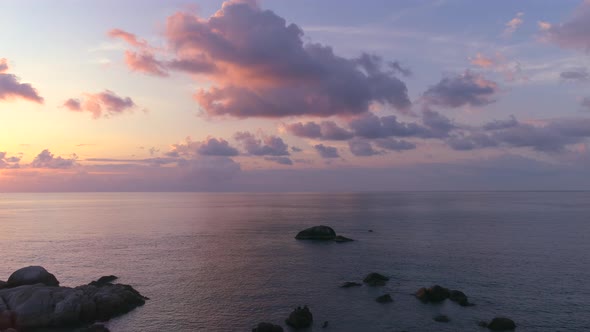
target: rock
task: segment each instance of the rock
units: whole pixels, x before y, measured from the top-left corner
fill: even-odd
[[[304,306],[303,308],[299,307],[294,310],[285,321],[287,325],[288,325],[296,329],[305,328],[311,326],[313,320],[313,316],[308,307]]]
[[[96,324],[91,326],[78,330],[78,332],[110,332],[110,330],[105,326],[101,324]]]
[[[305,229],[305,230],[301,231],[297,234],[295,238],[301,240],[334,240],[336,236],[335,231],[330,227],[321,225]]]
[[[0,331],[3,331],[12,328],[16,327],[16,315],[13,311],[5,310],[0,310]],[[1,299],[0,297],[0,301],[2,301]]]
[[[368,229],[368,232],[372,232],[374,231],[370,229],[369,231]]]
[[[491,320],[491,322],[487,324],[487,328],[493,331],[504,331],[513,330],[517,327],[514,321],[508,318],[504,317],[497,317]]]
[[[438,315],[434,317],[433,320],[437,322],[443,322],[445,323],[450,322],[450,318],[448,316],[444,315]]]
[[[385,294],[376,298],[376,301],[379,303],[386,303],[393,302],[393,300],[390,295],[391,294]]]
[[[484,321],[480,321],[478,324],[478,326],[483,327],[487,327],[488,325],[488,323]]]
[[[22,268],[14,272],[9,278],[7,282],[9,288],[18,287],[18,286],[27,285],[42,284],[46,286],[59,286],[59,282],[54,275],[50,273],[44,268],[40,266],[30,266],[28,267]]]
[[[0,289],[7,288],[8,286],[7,282],[3,281],[0,280]]]
[[[389,277],[387,277],[378,273],[369,273],[363,280],[363,282],[368,284],[370,286],[384,286],[389,279]]]
[[[456,290],[451,290],[449,294],[449,299],[452,301],[457,303],[462,306],[469,306],[471,305],[468,300],[468,298],[463,292]]]
[[[329,324],[329,322],[327,321],[325,321],[322,326],[322,328],[327,328]]]
[[[347,242],[351,242],[355,240],[339,235],[334,238],[335,243],[336,242],[340,243]]]
[[[429,288],[422,288],[418,290],[415,294],[416,297],[425,303],[431,302],[436,303],[441,302],[450,297],[450,293],[449,289],[442,287],[438,285],[435,285]]]
[[[48,328],[56,328],[70,326],[76,327],[97,321],[105,321],[116,316],[124,314],[145,303],[146,298],[130,286],[119,284],[106,284],[101,287],[90,285],[79,286],[75,288],[49,286],[39,283],[34,285],[26,285],[0,290],[1,305],[14,314],[16,326],[23,329]]]
[[[281,326],[270,323],[265,322],[261,322],[256,327],[252,329],[252,332],[282,332],[284,331],[282,327]]]
[[[108,275],[110,276],[103,276],[101,277],[97,280],[90,283],[90,285],[96,286],[98,287],[111,283],[117,279],[119,278],[113,275]]]
[[[340,287],[340,288],[344,288],[359,287],[363,285],[361,283],[353,282],[344,282]]]

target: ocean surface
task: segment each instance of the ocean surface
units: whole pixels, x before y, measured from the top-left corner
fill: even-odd
[[[590,192],[400,192],[393,193],[291,194],[107,193],[33,194],[0,194],[0,279],[5,280],[16,269],[30,265],[43,265],[66,286],[85,284],[103,275],[115,274],[150,298],[146,305],[106,324],[114,331],[250,331],[260,320],[284,325],[284,320],[296,306],[308,304],[316,320],[311,331],[487,331],[476,324],[498,315],[511,317],[518,325],[517,331],[588,331],[590,324]],[[439,305],[424,304],[411,296],[418,288],[438,284],[465,292],[476,306],[463,308],[449,301]],[[350,243],[317,243],[294,240],[297,231],[318,224],[330,225],[340,234],[357,240]],[[368,273],[373,271],[392,276],[386,287],[338,288],[343,281],[360,281]],[[374,298],[385,293],[391,293],[394,303],[378,304]],[[434,322],[432,318],[438,314],[446,314],[452,319],[448,324]],[[320,328],[323,321],[329,321],[329,329]]]

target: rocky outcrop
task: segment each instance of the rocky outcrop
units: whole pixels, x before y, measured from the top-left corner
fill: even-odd
[[[435,285],[429,288],[420,288],[415,294],[416,298],[420,300],[425,303],[439,303],[447,299],[457,303],[462,306],[471,306],[466,295],[462,292],[457,290],[451,290],[447,288]]]
[[[96,321],[106,321],[113,317],[124,314],[144,304],[147,299],[129,285],[105,283],[98,285],[85,285],[73,288],[67,287],[49,286],[44,283],[36,283],[17,286],[0,290],[0,324],[10,320],[10,326],[25,329],[71,327],[87,325]],[[19,283],[37,281],[42,280],[51,284],[57,283],[57,279],[42,268],[15,272],[11,278]]]
[[[508,331],[513,330],[517,327],[516,326],[515,322],[509,318],[503,317],[497,317],[493,319],[492,320],[492,321],[487,324],[487,328],[493,331]]]
[[[0,289],[7,288],[8,286],[7,282],[0,280]]]
[[[362,286],[362,284],[355,282],[345,282],[339,287],[341,288],[345,288],[358,287]]]
[[[378,273],[373,272],[373,273],[368,274],[362,281],[370,286],[382,286],[386,284],[386,283],[389,279],[389,277],[383,275]]]
[[[389,303],[394,301],[390,295],[391,294],[385,294],[376,298],[376,302],[381,303]]]
[[[434,321],[439,322],[445,323],[450,322],[450,318],[448,316],[444,315],[438,315],[433,318]]]
[[[95,286],[99,287],[109,283],[111,283],[117,279],[119,278],[113,275],[108,275],[110,276],[103,276],[98,279],[99,280],[93,281],[89,284]]]
[[[16,271],[11,275],[7,281],[7,287],[10,288],[16,287],[24,285],[42,284],[46,286],[59,286],[59,282],[55,276],[47,271],[46,269],[40,266],[30,266],[28,267],[22,268]]]
[[[341,243],[346,242],[350,242],[354,241],[353,239],[349,238],[339,235],[337,235],[334,239],[335,242]]]
[[[295,239],[302,240],[309,240],[332,241],[341,243],[344,242],[350,242],[355,240],[339,235],[337,236],[335,231],[330,227],[322,225],[311,227],[299,232],[295,237]]]
[[[252,332],[282,332],[284,331],[282,327],[281,326],[270,323],[265,322],[261,322],[256,327],[252,329]]]
[[[310,326],[313,322],[313,316],[308,307],[304,306],[303,308],[299,307],[294,310],[285,321],[286,324],[296,329],[306,328]]]

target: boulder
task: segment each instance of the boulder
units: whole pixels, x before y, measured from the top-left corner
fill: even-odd
[[[295,238],[299,240],[334,240],[336,236],[335,231],[330,227],[321,225],[305,229],[305,230],[301,231],[297,234]]]
[[[359,287],[363,285],[361,283],[353,282],[344,282],[340,287],[340,288],[344,288]]]
[[[445,323],[450,322],[450,318],[448,316],[444,315],[438,315],[434,317],[433,320],[437,322],[441,322]]]
[[[450,294],[449,289],[442,287],[438,285],[435,285],[429,288],[422,288],[418,290],[415,294],[416,297],[425,303],[431,302],[436,303],[441,302],[449,298]]]
[[[110,276],[103,276],[98,279],[99,280],[93,281],[89,284],[92,285],[99,287],[106,284],[111,283],[117,279],[119,278],[113,275],[108,275]]]
[[[265,322],[261,322],[256,327],[252,329],[252,332],[282,332],[284,331],[282,327],[281,326],[270,323]]]
[[[381,303],[388,303],[393,302],[393,300],[390,295],[391,294],[385,294],[376,298],[376,302]]]
[[[31,266],[23,268],[16,271],[11,275],[7,281],[8,287],[11,288],[26,285],[42,284],[46,286],[59,286],[59,282],[54,275],[50,273],[44,268],[40,266]]]
[[[7,282],[3,281],[0,280],[0,289],[7,288],[8,286]]]
[[[299,307],[294,310],[285,321],[287,325],[288,325],[296,329],[306,328],[312,325],[313,320],[313,316],[308,307],[304,306],[303,308]]]
[[[335,242],[341,243],[346,242],[350,242],[354,241],[353,239],[349,238],[339,235],[337,235],[334,239]]]
[[[504,317],[497,317],[493,319],[492,320],[492,321],[487,324],[487,328],[493,331],[506,331],[513,330],[517,327],[514,321],[508,318]]]
[[[381,286],[385,285],[389,278],[381,274],[373,272],[373,273],[368,274],[363,280],[363,282],[368,284],[370,286]]]
[[[452,301],[457,303],[462,306],[469,306],[471,305],[468,300],[468,298],[463,292],[456,290],[451,290],[449,294],[449,299]]]

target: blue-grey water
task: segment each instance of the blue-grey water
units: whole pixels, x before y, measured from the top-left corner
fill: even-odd
[[[76,286],[109,274],[119,275],[121,283],[129,283],[151,299],[145,306],[108,323],[112,331],[248,331],[261,320],[281,324],[295,306],[308,304],[316,321],[311,331],[322,331],[321,322],[330,321],[329,331],[485,331],[476,323],[500,315],[515,319],[519,331],[587,331],[590,325],[590,192],[402,192],[391,193],[290,194],[118,193],[18,194],[0,194],[0,279],[7,279],[11,272],[23,266],[42,265],[55,274],[64,286]],[[452,302],[439,305],[423,304],[410,295],[419,288],[436,283],[465,292],[476,306],[461,307]],[[331,225],[338,233],[358,240],[350,243],[315,243],[295,240],[294,235],[301,229],[318,224]],[[372,270],[390,275],[392,280],[384,287],[340,289],[338,285],[345,281],[359,281]],[[394,303],[380,304],[373,299],[386,292],[392,293]],[[452,318],[449,324],[433,322],[432,317],[440,313]]]

